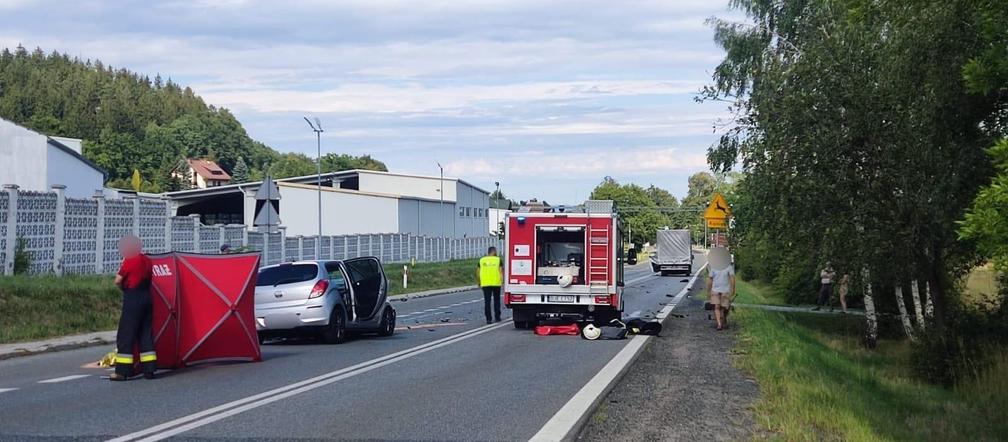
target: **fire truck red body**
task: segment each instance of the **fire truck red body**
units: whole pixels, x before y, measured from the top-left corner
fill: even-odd
[[[516,328],[527,328],[549,319],[563,319],[604,324],[621,317],[623,306],[623,252],[620,220],[611,201],[587,201],[583,206],[547,208],[540,212],[528,212],[524,208],[508,215],[505,225],[506,249],[502,252],[505,258],[504,302],[512,311]]]

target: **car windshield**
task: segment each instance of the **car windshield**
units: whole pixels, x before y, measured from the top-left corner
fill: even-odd
[[[292,283],[308,281],[316,278],[318,271],[317,265],[313,264],[297,264],[293,265],[284,265],[262,269],[258,274],[256,286],[273,286]]]

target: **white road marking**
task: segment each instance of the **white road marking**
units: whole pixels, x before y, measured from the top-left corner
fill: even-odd
[[[0,388],[0,393],[8,392],[18,390],[18,388]]]
[[[639,317],[641,313],[641,310],[637,310],[631,313],[630,313],[628,317]]]
[[[79,375],[72,375],[39,381],[37,383],[56,383],[89,377],[92,375],[84,374]]]
[[[137,440],[148,441],[162,440],[252,409],[256,408],[361,374],[449,345],[510,325],[508,322],[484,326],[364,362],[348,367],[224,404],[110,440],[110,442],[120,442]]]
[[[577,436],[577,432],[589,417],[590,412],[594,410],[599,401],[608,393],[636,358],[650,336],[637,335],[588,382],[532,437],[530,441],[540,442],[571,440]],[[698,271],[689,282],[657,316],[662,321],[668,314],[689,291],[695,282],[700,272]]]

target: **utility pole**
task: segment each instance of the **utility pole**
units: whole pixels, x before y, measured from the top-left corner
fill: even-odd
[[[314,120],[315,124],[305,116],[304,119],[315,133],[317,137],[317,185],[318,207],[318,236],[315,242],[315,255],[316,259],[320,259],[321,255],[321,239],[323,234],[322,221],[321,170],[321,151],[320,136],[323,131],[320,120],[316,117]]]

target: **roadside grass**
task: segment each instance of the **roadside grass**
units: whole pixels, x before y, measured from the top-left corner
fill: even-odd
[[[83,333],[115,329],[119,317],[121,300],[119,291],[113,284],[110,276],[36,276],[16,275],[0,277],[0,343],[20,342]]]
[[[736,297],[733,302],[749,304],[776,305],[789,305],[784,297],[773,289],[770,285],[759,282],[748,282],[736,277]],[[705,287],[707,274],[706,270],[698,279],[697,283]],[[697,295],[697,299],[706,300],[709,298],[705,288]]]
[[[384,269],[389,282],[389,295],[399,295],[429,290],[476,285],[476,269],[479,259],[465,259],[439,263],[418,263],[410,269],[408,284],[408,289],[404,289],[402,284],[403,264],[385,264]]]
[[[913,378],[909,367],[910,347],[906,341],[881,340],[875,350],[868,350],[859,344],[864,323],[857,317],[772,312],[754,309],[736,311],[735,317],[740,329],[735,364],[757,379],[761,388],[761,398],[753,409],[759,427],[758,436],[788,440],[1004,440],[1008,434],[1008,355],[1000,355],[995,366],[979,379],[954,389],[925,384]],[[758,300],[766,296],[759,288],[747,283],[738,285],[740,294]]]

